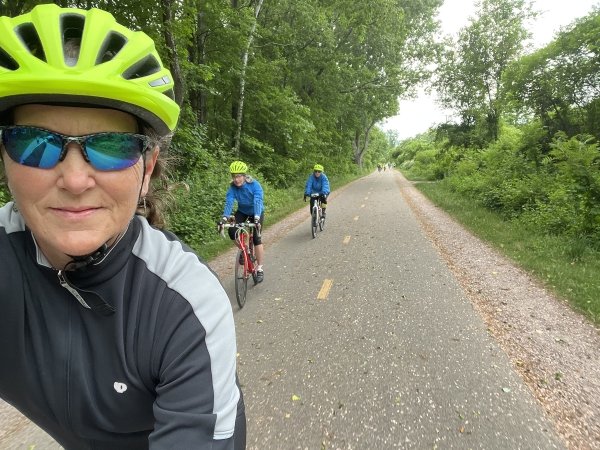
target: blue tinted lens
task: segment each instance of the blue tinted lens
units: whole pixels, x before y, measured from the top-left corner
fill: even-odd
[[[147,140],[145,136],[129,133],[100,133],[79,137],[65,136],[35,127],[19,126],[2,128],[2,141],[9,157],[14,161],[25,166],[47,169],[54,167],[60,160],[63,147],[67,142],[72,141],[76,142],[83,147],[83,152],[86,159],[96,170],[105,171],[121,170],[132,166],[137,163],[147,146]]]
[[[98,170],[106,171],[117,170],[121,170],[132,166],[137,163],[145,149],[145,143],[142,137],[138,135],[117,133],[102,133],[88,136],[85,143],[88,158],[91,165]]]
[[[62,147],[62,139],[58,136],[46,131],[30,127],[16,127],[12,128],[7,128],[2,130],[2,141],[7,153],[12,160],[20,164],[31,167],[46,168],[52,168],[58,163]]]

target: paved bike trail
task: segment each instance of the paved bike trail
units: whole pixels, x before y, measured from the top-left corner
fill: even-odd
[[[376,173],[352,183],[330,198],[325,231],[312,240],[308,217],[280,239],[266,246],[265,282],[249,290],[246,307],[235,312],[238,337],[239,371],[246,399],[249,449],[430,449],[434,448],[529,449],[564,448],[533,398],[483,324],[453,276],[421,230],[417,221],[401,195],[394,171]],[[222,281],[233,296],[233,274]]]
[[[249,289],[247,305],[239,311],[234,298],[232,264],[229,272],[218,271],[234,305],[238,339],[239,372],[246,399],[249,450],[290,449],[541,449],[564,448],[525,385],[520,380],[453,277],[419,227],[418,222],[400,194],[395,171],[386,171],[365,177],[332,194],[325,231],[312,240],[307,206],[297,225],[276,241],[266,240],[265,282]],[[32,424],[24,426],[21,419],[0,402],[0,423],[14,425],[20,431],[0,430],[0,448],[37,449],[60,448]]]

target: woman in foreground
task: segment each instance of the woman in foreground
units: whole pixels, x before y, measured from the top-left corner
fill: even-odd
[[[229,299],[213,273],[174,235],[161,229],[160,188],[165,183],[163,155],[179,117],[179,108],[172,98],[173,83],[148,36],[117,24],[111,14],[98,10],[67,9],[50,4],[36,6],[30,13],[0,20],[0,151],[3,175],[13,200],[0,208],[0,360],[0,395],[45,430],[66,449],[241,449],[245,447],[245,419],[241,393],[236,382],[236,348],[234,324]]]

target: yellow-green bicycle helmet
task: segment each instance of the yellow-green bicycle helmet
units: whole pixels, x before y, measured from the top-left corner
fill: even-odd
[[[117,23],[110,13],[97,9],[84,10],[72,8],[62,8],[54,4],[37,5],[28,13],[12,18],[4,16],[0,18],[0,112],[18,105],[33,103],[53,103],[67,105],[86,105],[113,108],[127,112],[145,121],[161,135],[166,135],[175,129],[179,114],[179,107],[173,99],[173,79],[168,69],[164,67],[151,38],[141,31],[133,31]],[[81,40],[78,58],[68,58],[63,49],[64,42],[70,39]]]
[[[236,161],[232,162],[229,169],[231,174],[244,174],[247,172],[248,168],[246,164],[244,162],[240,161]]]
[[[318,171],[323,172],[324,168],[323,167],[321,164],[315,164],[314,169],[313,167],[313,171]]]

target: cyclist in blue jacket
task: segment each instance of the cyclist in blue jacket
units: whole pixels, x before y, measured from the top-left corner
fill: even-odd
[[[304,201],[313,194],[320,194],[322,205],[322,216],[326,217],[327,198],[330,192],[330,188],[328,179],[324,172],[324,167],[320,164],[315,164],[312,174],[308,177],[305,188],[304,197]],[[314,204],[315,198],[311,197],[310,202],[310,207],[309,211],[311,211]]]
[[[232,179],[231,183],[226,193],[225,204],[223,212],[223,222],[227,222],[232,214],[235,202],[237,202],[237,209],[234,214],[236,224],[246,221],[249,217],[257,226],[262,226],[264,218],[264,196],[262,187],[259,182],[247,174],[248,167],[243,161],[234,161],[230,166],[230,171]],[[260,233],[254,233],[253,239],[257,261],[257,282],[262,282],[264,278],[263,266],[264,258],[264,248],[262,244]],[[230,227],[228,231],[231,239],[235,240],[235,229]]]

